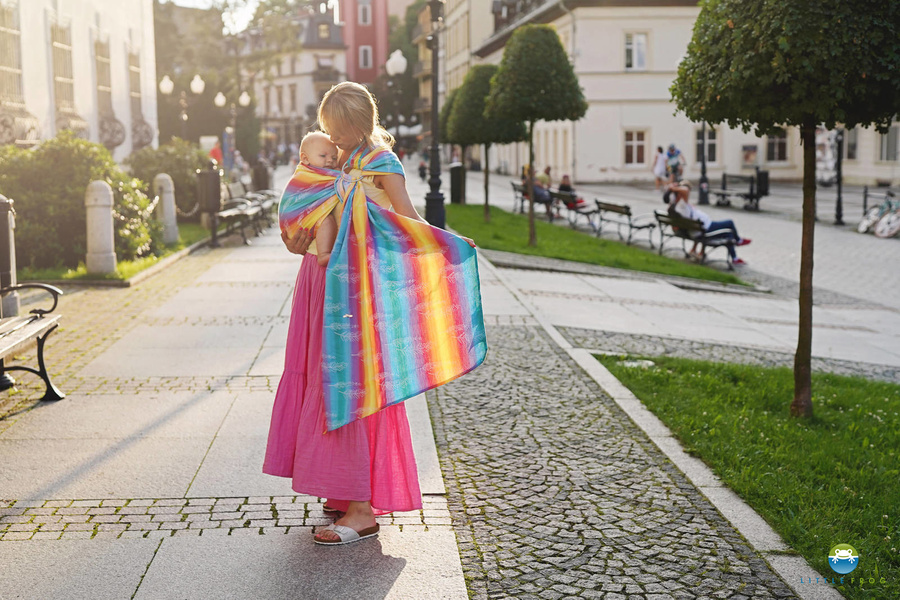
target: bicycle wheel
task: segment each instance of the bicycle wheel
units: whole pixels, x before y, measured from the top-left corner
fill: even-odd
[[[867,233],[873,226],[883,215],[881,207],[877,206],[869,209],[859,223],[857,229],[858,233]]]
[[[900,230],[900,209],[885,214],[874,226],[874,233],[876,237],[883,238],[889,238],[895,236]]]

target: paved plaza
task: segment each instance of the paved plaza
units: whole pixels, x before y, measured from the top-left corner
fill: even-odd
[[[767,525],[678,443],[590,354],[604,352],[686,356],[760,364],[786,364],[797,336],[791,246],[799,247],[799,223],[786,212],[751,214],[712,208],[734,218],[754,243],[743,254],[769,293],[483,251],[480,271],[490,354],[479,370],[408,403],[424,499],[423,510],[381,517],[379,538],[342,548],[316,547],[311,532],[331,521],[322,514],[322,499],[294,494],[287,481],[260,473],[268,421],[282,365],[292,288],[300,260],[285,251],[274,228],[244,247],[231,237],[221,249],[202,248],[131,288],[72,288],[60,301],[63,327],[48,342],[49,367],[67,398],[55,404],[33,404],[38,388],[23,375],[21,393],[0,399],[0,536],[0,598],[609,598],[838,598],[829,586],[797,586],[798,577],[818,576]],[[827,274],[841,252],[828,250],[817,261],[817,299],[813,349],[815,369],[900,382],[900,283],[871,264],[841,266],[854,280]],[[817,244],[843,246],[845,263],[880,255],[897,244],[822,225]],[[612,185],[595,191],[648,210],[656,207],[653,191]],[[495,177],[493,204],[511,205],[508,178]],[[474,174],[468,188],[481,201],[480,181]],[[424,185],[411,180],[411,197],[422,198]]]

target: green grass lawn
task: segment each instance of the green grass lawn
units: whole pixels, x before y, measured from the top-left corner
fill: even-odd
[[[126,280],[157,263],[162,259],[183,249],[209,236],[209,230],[196,223],[179,223],[179,241],[166,247],[165,251],[160,256],[150,256],[128,261],[117,261],[117,272],[106,275],[98,275],[88,274],[84,263],[80,263],[76,270],[65,267],[49,269],[38,269],[22,268],[17,270],[17,280],[21,282],[29,281],[80,280]]]
[[[859,567],[844,578],[856,577],[856,584],[838,587],[848,599],[900,599],[900,390],[900,385],[829,374],[813,374],[814,418],[805,422],[788,416],[793,386],[792,372],[786,368],[768,368],[671,358],[651,358],[657,366],[645,369],[620,366],[620,357],[604,356],[597,358],[677,435],[688,452],[703,459],[721,479],[759,513],[824,577],[837,576],[826,563],[830,549],[841,542],[852,545],[860,554]],[[861,575],[867,580],[861,588],[857,580]]]
[[[537,247],[528,247],[528,215],[513,214],[491,206],[491,223],[484,223],[482,205],[465,205],[447,204],[446,211],[448,225],[463,235],[472,238],[481,248],[568,260],[610,267],[721,282],[743,284],[736,276],[704,266],[662,256],[655,251],[597,237],[565,227],[554,225],[539,217],[536,222]]]

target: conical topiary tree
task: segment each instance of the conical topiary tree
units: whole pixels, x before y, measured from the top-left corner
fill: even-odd
[[[511,143],[525,140],[527,134],[524,122],[503,118],[490,119],[485,116],[485,103],[490,92],[491,80],[498,70],[497,65],[474,65],[468,72],[455,100],[448,122],[448,133],[458,144],[484,144],[484,222],[490,222],[489,201],[489,150],[493,143]]]
[[[821,0],[817,2],[746,2],[742,0],[704,0],[694,28],[693,37],[671,90],[679,110],[694,122],[722,123],[763,134],[779,126],[799,126],[803,148],[803,208],[801,248],[798,341],[794,364],[794,398],[790,409],[793,416],[812,417],[811,386],[811,359],[815,209],[815,129],[820,123],[831,129],[839,123],[846,127],[873,125],[886,132],[900,110],[900,6],[896,0]]]
[[[515,30],[506,45],[499,69],[491,81],[491,92],[487,99],[486,116],[492,119],[503,118],[528,123],[529,166],[528,186],[529,192],[529,246],[536,246],[536,235],[534,223],[534,125],[536,121],[577,120],[583,117],[587,110],[587,105],[577,77],[555,30],[550,25],[526,25]]]

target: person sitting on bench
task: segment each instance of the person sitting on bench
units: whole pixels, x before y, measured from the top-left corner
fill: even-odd
[[[685,179],[669,186],[667,191],[672,193],[667,196],[675,201],[669,205],[669,213],[674,213],[684,218],[701,222],[705,231],[716,230],[726,230],[723,235],[728,235],[733,242],[726,245],[732,264],[737,265],[746,265],[745,261],[737,257],[735,247],[747,245],[752,241],[748,238],[742,238],[738,233],[733,220],[713,221],[707,214],[690,204],[689,197],[691,186],[690,182]],[[702,258],[702,254],[696,253],[699,242],[695,242],[689,254],[697,258]]]
[[[547,211],[548,217],[552,218],[552,200],[548,188],[541,183],[539,177],[535,176],[534,181],[534,201],[544,205]],[[525,189],[526,198],[529,194],[528,185],[528,169],[531,169],[530,165],[523,166],[522,183]]]

